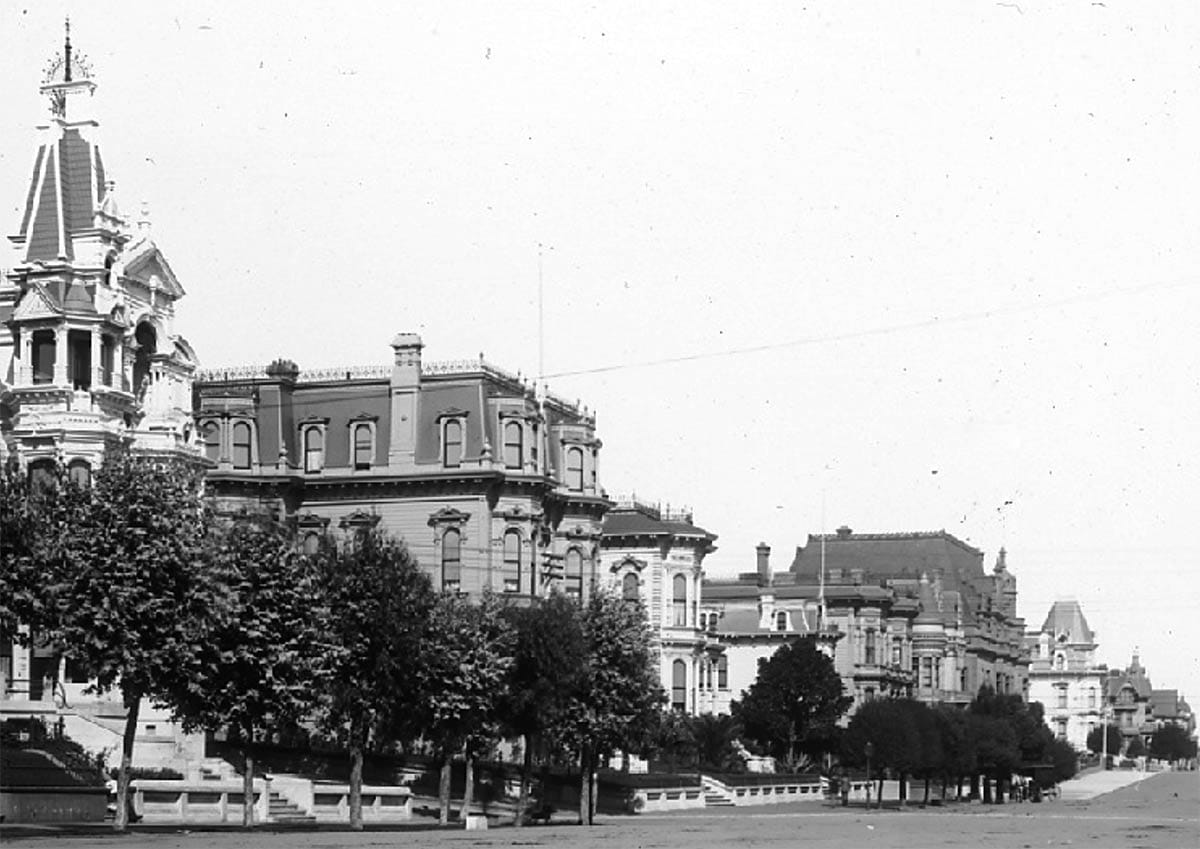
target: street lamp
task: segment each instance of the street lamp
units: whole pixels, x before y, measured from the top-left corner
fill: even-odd
[[[864,752],[866,757],[867,767],[866,807],[868,811],[870,810],[871,792],[871,759],[874,753],[875,748],[873,742],[869,741],[865,744]]]

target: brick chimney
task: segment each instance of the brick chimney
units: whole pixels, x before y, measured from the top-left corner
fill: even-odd
[[[761,587],[768,587],[773,585],[773,578],[771,566],[769,560],[771,549],[765,542],[761,542],[756,546],[758,585]]]

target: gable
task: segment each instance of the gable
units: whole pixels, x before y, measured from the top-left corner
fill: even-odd
[[[28,290],[15,309],[13,315],[13,321],[28,321],[42,319],[56,319],[61,317],[62,311],[54,305],[49,296],[41,286],[34,286]]]
[[[155,244],[146,238],[127,249],[128,256],[124,262],[124,277],[131,279],[149,287],[152,281],[156,281],[160,291],[175,299],[182,297],[185,293],[166,260]]]

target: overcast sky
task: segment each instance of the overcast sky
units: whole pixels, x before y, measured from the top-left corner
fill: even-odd
[[[544,293],[544,362],[552,390],[598,411],[602,483],[608,491],[694,507],[697,522],[720,536],[709,574],[752,570],[756,542],[767,541],[781,570],[808,534],[845,524],[862,533],[944,529],[984,550],[989,569],[1001,544],[1019,583],[1019,612],[1036,628],[1057,596],[1077,596],[1100,640],[1100,660],[1123,667],[1137,645],[1156,686],[1182,688],[1200,708],[1197,523],[1200,344],[1200,6],[1194,3],[910,3],[450,4],[4,3],[0,9],[0,230],[16,232],[44,107],[36,89],[70,12],[74,45],[95,65],[102,150],[127,214],[149,202],[156,238],[188,292],[177,323],[206,366],[264,363],[283,355],[306,367],[388,363],[395,332],[420,332],[430,360],[485,356],[508,370],[537,374],[539,249]]]

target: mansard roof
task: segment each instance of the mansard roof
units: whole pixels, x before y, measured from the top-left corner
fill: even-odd
[[[789,571],[801,577],[814,581],[819,575],[822,559],[822,539],[824,543],[824,562],[827,576],[830,569],[840,569],[846,572],[860,568],[867,579],[904,578],[919,580],[923,573],[931,578],[941,574],[948,588],[957,589],[960,583],[974,585],[977,580],[985,577],[982,565],[983,553],[943,530],[930,532],[876,533],[855,534],[846,527],[833,534],[808,535],[808,545],[798,548]]]
[[[1088,625],[1078,601],[1072,598],[1056,600],[1050,609],[1040,631],[1056,636],[1066,634],[1070,642],[1091,644],[1095,643],[1095,635]]]
[[[604,518],[603,537],[640,536],[651,536],[683,538],[713,541],[718,537],[714,534],[694,524],[689,513],[677,514],[665,513],[658,508],[636,502],[619,502]]]

